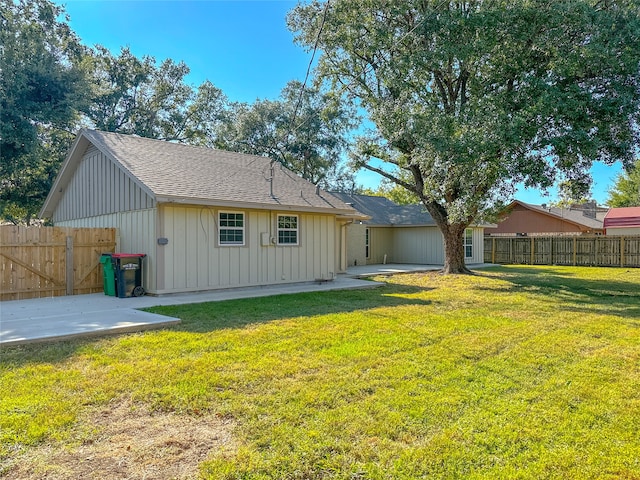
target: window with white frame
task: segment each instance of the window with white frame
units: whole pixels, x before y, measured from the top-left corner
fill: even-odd
[[[464,245],[465,258],[469,258],[473,257],[473,229],[467,228],[464,233],[463,245]]]
[[[278,215],[277,220],[277,237],[279,245],[298,245],[299,240],[298,219],[298,215]]]
[[[244,232],[245,228],[244,213],[238,212],[219,212],[218,216],[219,236],[219,245],[244,245]]]

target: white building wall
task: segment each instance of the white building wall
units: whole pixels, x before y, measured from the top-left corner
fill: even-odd
[[[284,212],[189,206],[163,205],[159,211],[160,224],[158,230],[160,236],[168,240],[168,245],[158,246],[159,270],[158,293],[176,292],[309,281],[320,279],[332,279],[336,273],[336,216],[299,213],[299,246],[280,246],[269,242],[263,243],[263,237],[268,240],[277,236],[276,223],[278,213],[289,215],[293,212]],[[245,216],[244,246],[220,246],[218,242],[218,214],[220,210],[225,211],[243,212]]]
[[[606,227],[606,235],[609,236],[628,236],[626,235],[633,236],[640,235],[640,227]]]

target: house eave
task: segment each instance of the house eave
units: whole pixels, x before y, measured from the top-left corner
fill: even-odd
[[[282,204],[267,204],[263,203],[234,201],[214,199],[174,196],[166,196],[158,195],[155,200],[159,203],[167,205],[180,205],[207,206],[239,209],[262,210],[291,212],[314,213],[322,213],[336,215],[341,217],[357,219],[363,218],[361,214],[353,210],[325,207],[320,207],[302,206]]]

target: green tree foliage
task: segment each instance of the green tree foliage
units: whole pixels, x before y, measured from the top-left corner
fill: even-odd
[[[608,193],[607,205],[610,207],[629,207],[640,206],[640,160],[636,160],[635,165],[627,171],[620,173],[617,177],[615,183]]]
[[[299,81],[291,81],[284,87],[278,100],[258,100],[252,104],[236,104],[233,109],[234,114],[220,135],[218,146],[235,151],[270,157],[315,184],[338,189],[345,188],[351,181],[350,175],[341,164],[341,157],[347,146],[347,134],[355,125],[355,112],[348,104],[339,102],[334,95],[309,87],[304,88]]]
[[[416,194],[400,185],[387,179],[383,179],[380,185],[376,191],[378,195],[383,196],[391,200],[395,203],[401,205],[408,205],[420,203],[420,199]]]
[[[590,181],[589,172],[583,172],[584,174],[583,178],[571,180],[563,180],[558,183],[558,196],[556,200],[548,203],[552,206],[561,207],[569,207],[572,205],[580,205],[590,201],[591,193],[589,186],[590,186]]]
[[[83,61],[85,51],[65,21],[58,20],[65,10],[46,0],[0,0],[0,11],[0,216],[15,222],[30,223],[48,192],[53,178],[63,158],[73,128],[88,91]]]
[[[310,47],[317,45],[322,52],[317,74],[358,101],[376,127],[374,134],[360,137],[354,157],[357,165],[374,171],[417,194],[440,228],[445,242],[445,272],[466,273],[462,243],[463,230],[491,207],[507,201],[520,181],[529,187],[548,188],[559,178],[578,181],[596,159],[609,164],[618,160],[629,163],[638,142],[640,36],[639,7],[638,1],[546,0],[445,2],[438,0],[332,0],[330,4],[316,0],[309,4],[297,6],[289,15],[289,24],[300,44]],[[372,158],[385,161],[384,169],[370,164]]]
[[[134,56],[128,48],[123,48],[116,57],[104,47],[98,46],[92,56],[93,72],[92,78],[93,98],[87,112],[88,121],[100,130],[138,135],[144,137],[194,144],[205,144],[226,118],[228,102],[224,94],[208,80],[196,89],[184,81],[190,70],[184,62],[176,63],[169,58],[158,65],[153,57],[145,56],[140,59]]]

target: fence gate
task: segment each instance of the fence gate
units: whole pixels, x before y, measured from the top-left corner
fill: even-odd
[[[31,227],[17,226],[0,226],[0,300],[10,300],[78,294],[94,293],[102,291],[102,272],[99,260],[102,253],[114,253],[116,246],[116,228]]]

